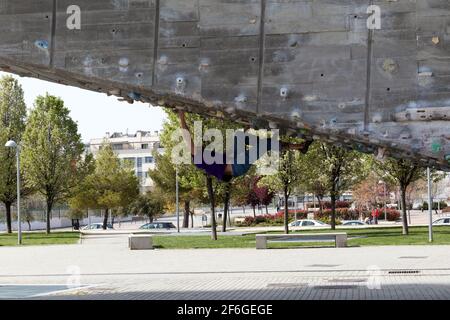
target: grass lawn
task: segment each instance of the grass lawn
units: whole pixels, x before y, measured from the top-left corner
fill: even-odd
[[[31,232],[22,232],[23,241],[23,245],[45,245],[68,244],[75,244],[78,242],[80,235],[78,232],[52,232],[49,236],[45,233]],[[0,246],[13,246],[17,245],[17,233],[10,234],[0,233]]]
[[[339,232],[347,232],[349,239],[348,246],[368,246],[391,245],[428,245],[428,227],[410,227],[410,234],[407,236],[403,236],[401,227],[396,228],[345,229],[336,230]],[[200,236],[158,236],[154,237],[154,244],[156,248],[166,249],[215,248],[255,248],[255,235],[233,236],[219,236],[218,241],[212,241],[209,235]],[[293,247],[312,246],[329,247],[334,247],[334,242],[286,242],[282,243],[276,242],[269,242],[269,248]],[[450,245],[450,227],[434,227],[434,245],[442,245],[446,244]],[[331,230],[317,230],[312,231],[301,231],[301,233],[324,233],[331,232]]]

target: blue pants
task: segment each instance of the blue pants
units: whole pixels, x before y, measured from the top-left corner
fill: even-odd
[[[249,138],[246,136],[245,145],[246,146],[245,150],[239,150],[236,142],[234,148],[234,157],[233,161],[232,168],[233,177],[237,177],[245,175],[249,171],[253,164],[250,159],[250,152],[249,145]],[[257,159],[264,155],[260,155],[260,147],[261,139],[257,136]],[[272,139],[268,138],[263,140],[265,143],[267,140],[267,151],[271,151],[271,140]],[[244,163],[238,163],[239,156],[244,154]]]

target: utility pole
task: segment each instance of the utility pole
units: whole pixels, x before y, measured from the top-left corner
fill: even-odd
[[[177,232],[180,233],[180,223],[179,206],[179,181],[178,168],[178,164],[176,167],[176,208],[177,226]]]

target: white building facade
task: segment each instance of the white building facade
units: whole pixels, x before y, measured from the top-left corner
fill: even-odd
[[[136,175],[139,179],[142,192],[148,191],[153,187],[153,183],[148,174],[149,170],[155,169],[156,165],[154,157],[154,151],[162,153],[163,149],[161,148],[159,132],[139,131],[134,134],[113,133],[113,134],[106,133],[105,137],[99,138],[91,139],[87,147],[88,152],[92,153],[95,158],[105,141],[111,144],[113,150],[122,161],[128,161],[134,165]]]

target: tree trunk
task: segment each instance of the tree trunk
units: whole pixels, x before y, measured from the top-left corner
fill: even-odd
[[[253,213],[255,219],[256,217],[255,206],[252,206],[253,210]]]
[[[402,231],[403,235],[408,235],[409,233],[408,222],[407,218],[406,197],[406,187],[402,186],[401,189],[401,197],[402,215],[402,223],[403,229]]]
[[[28,225],[29,231],[31,231],[31,223],[28,219],[27,222]]]
[[[182,227],[185,228],[189,228],[189,224],[190,206],[190,202],[189,200],[185,200],[184,203],[184,214],[183,223]]]
[[[268,211],[268,206],[266,204],[265,207],[267,216],[269,214]]]
[[[288,190],[286,187],[284,190],[284,228],[285,234],[289,234],[289,224],[288,226],[289,218],[289,214],[288,201],[289,195]]]
[[[51,215],[53,203],[52,201],[47,201],[46,221],[46,233],[49,234],[51,233]]]
[[[211,176],[207,176],[207,188],[211,206],[211,220],[212,236],[211,234],[212,240],[217,240],[216,218],[215,213],[215,199],[214,194],[212,177]]]
[[[322,203],[320,196],[317,196],[317,198],[319,205],[319,211],[322,215],[323,212],[323,208]]]
[[[109,209],[105,209],[105,211],[103,221],[103,230],[107,230],[107,226],[109,211]]]
[[[115,219],[115,217],[113,214],[111,218],[111,223],[114,228]]]
[[[336,196],[333,191],[331,194],[331,229],[334,230],[336,229]]]
[[[8,202],[9,203],[4,203],[6,211],[6,217],[7,233],[10,234],[12,233],[12,226],[11,210],[11,206],[12,204]]]
[[[222,232],[226,232],[227,219],[228,215],[230,199],[231,194],[230,183],[227,183],[225,187],[224,202],[224,212],[223,217]]]

